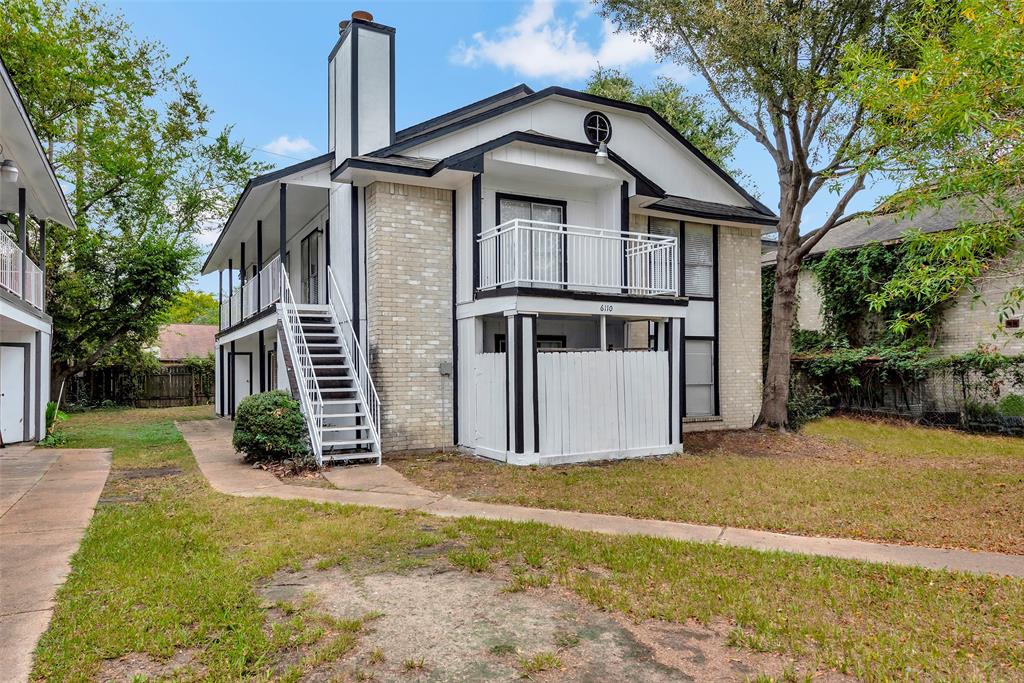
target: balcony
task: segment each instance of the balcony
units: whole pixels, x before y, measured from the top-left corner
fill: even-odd
[[[257,275],[241,286],[236,286],[221,304],[220,329],[224,330],[252,317],[278,302],[281,298],[282,270],[279,256],[275,256]]]
[[[676,295],[678,288],[678,253],[676,237],[610,230],[521,219],[514,219],[482,233],[479,238],[479,290],[490,290],[507,287],[555,288],[646,296]]]
[[[18,244],[5,233],[0,230],[0,288],[5,289],[17,297],[23,299],[37,309],[43,310],[44,302],[44,286],[42,270],[25,255]]]

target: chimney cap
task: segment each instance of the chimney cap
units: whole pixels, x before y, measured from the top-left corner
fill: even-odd
[[[354,20],[360,20],[369,22],[373,22],[373,16],[370,12],[363,10],[357,10],[352,12],[351,17]]]
[[[350,21],[348,20],[343,20],[339,22],[339,34],[343,34],[345,30],[346,30],[350,23]]]

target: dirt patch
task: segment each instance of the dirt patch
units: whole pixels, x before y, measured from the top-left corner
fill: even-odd
[[[117,480],[117,479],[130,480],[156,478],[175,476],[182,474],[182,468],[175,466],[162,466],[164,467],[138,468],[114,470],[111,474],[111,478]]]
[[[709,626],[648,621],[638,624],[588,606],[566,591],[553,588],[508,592],[509,583],[491,575],[466,573],[440,565],[403,574],[383,573],[357,577],[341,569],[281,573],[260,591],[266,605],[316,600],[317,608],[339,619],[356,619],[373,611],[382,614],[364,627],[356,646],[333,670],[345,680],[412,681],[511,681],[528,674],[532,680],[593,682],[618,681],[672,682],[679,681],[743,681],[762,673],[773,676],[810,670],[782,656],[747,651],[729,645],[730,624],[723,622]],[[840,681],[847,678],[829,673],[817,680]]]
[[[152,680],[202,678],[204,668],[196,662],[196,651],[192,650],[178,651],[170,658],[166,660],[157,659],[143,653],[133,653],[117,659],[104,661],[95,680],[104,683],[110,683],[137,680]]]
[[[269,472],[278,478],[283,483],[290,485],[332,489],[336,487],[324,478],[320,470],[297,465],[290,461],[283,462],[258,462],[251,465],[252,469],[261,469]]]

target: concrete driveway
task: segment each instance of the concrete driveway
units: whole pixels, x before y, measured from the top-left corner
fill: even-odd
[[[27,681],[31,669],[33,652],[52,615],[55,593],[70,571],[69,560],[77,549],[94,510],[110,469],[111,452],[104,449],[36,449],[25,445],[0,449],[0,667],[5,681]]]

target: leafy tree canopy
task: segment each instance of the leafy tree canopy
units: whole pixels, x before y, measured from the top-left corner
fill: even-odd
[[[903,20],[894,21],[895,30],[916,49],[915,60],[908,65],[893,61],[883,51],[862,45],[850,45],[845,54],[845,86],[851,98],[864,103],[866,125],[877,139],[891,150],[888,160],[878,167],[907,187],[889,202],[912,216],[924,208],[954,199],[961,204],[964,219],[954,230],[943,233],[912,233],[905,242],[911,262],[870,299],[873,309],[890,311],[898,301],[917,296],[923,306],[894,315],[894,329],[902,331],[926,318],[929,304],[973,291],[988,278],[1004,278],[1013,283],[1002,303],[1002,319],[1019,310],[1024,294],[1024,250],[1020,249],[1024,232],[1024,13],[1022,0],[923,0],[920,11]]]
[[[197,268],[197,232],[225,216],[244,179],[267,168],[253,161],[243,145],[231,139],[230,128],[211,135],[208,128],[211,113],[183,62],[174,62],[160,43],[137,38],[123,17],[87,0],[66,5],[59,0],[6,0],[0,4],[0,53],[15,82],[45,149],[69,195],[75,226],[48,225],[48,311],[54,318],[53,375],[55,383],[111,354],[125,353],[151,344],[166,309]]]
[[[209,293],[189,290],[178,293],[164,314],[163,323],[214,324],[218,323],[219,306],[216,297]]]
[[[629,76],[619,70],[599,68],[590,76],[585,92],[597,95],[650,107],[714,162],[727,169],[739,137],[727,116],[713,113],[703,97],[687,93],[683,86],[667,77],[659,77],[653,87],[644,87],[635,83]]]

